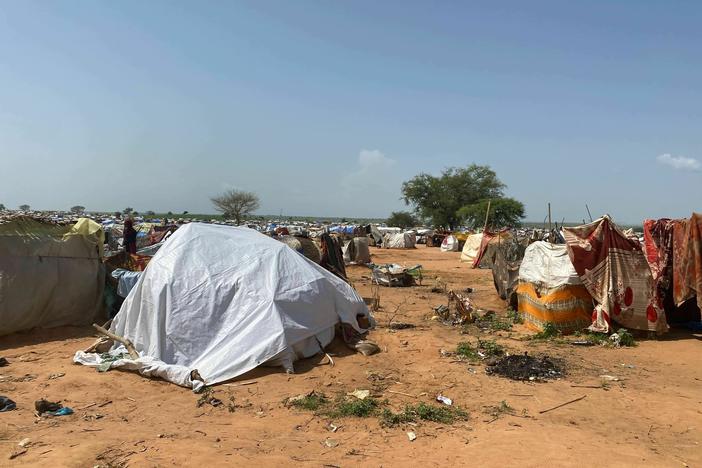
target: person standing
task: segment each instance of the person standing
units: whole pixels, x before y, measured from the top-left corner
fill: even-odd
[[[123,244],[125,248],[125,251],[131,254],[136,254],[136,244],[137,232],[133,226],[133,221],[130,217],[124,221]]]

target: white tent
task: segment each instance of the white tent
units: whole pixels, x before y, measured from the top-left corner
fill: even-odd
[[[163,378],[177,384],[195,388],[232,379],[262,364],[281,365],[290,371],[294,360],[314,355],[332,341],[338,322],[347,323],[359,333],[366,331],[359,326],[357,317],[364,316],[372,320],[362,298],[348,284],[285,245],[251,229],[191,223],[178,229],[152,259],[112,323],[111,331],[132,341],[142,357],[135,361],[122,358],[112,364]],[[74,361],[95,366],[101,363],[100,355],[77,352]],[[113,355],[124,350],[118,347],[112,351]]]
[[[393,249],[406,249],[415,248],[416,244],[416,234],[413,232],[404,232],[406,233],[388,234],[384,235],[383,247]]]
[[[468,236],[465,243],[461,254],[460,261],[467,263],[474,263],[476,257],[478,256],[483,237],[482,232],[477,234],[472,234]]]
[[[450,236],[445,237],[439,249],[443,252],[457,252],[459,249],[459,242],[457,238],[452,235],[448,235]]]

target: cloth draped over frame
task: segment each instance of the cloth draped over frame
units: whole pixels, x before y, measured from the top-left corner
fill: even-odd
[[[677,306],[696,295],[698,307],[702,308],[702,214],[693,213],[690,219],[675,222],[673,232],[673,298]]]
[[[673,233],[675,221],[668,219],[662,219],[656,220],[648,219],[644,221],[644,248],[647,261],[649,265],[654,283],[654,293],[656,302],[659,308],[663,309],[668,297],[672,283],[673,253]]]
[[[652,331],[659,333],[667,331],[666,319],[657,303],[654,292],[654,280],[646,258],[638,241],[628,236],[606,215],[592,223],[577,227],[563,228],[569,254],[574,267],[588,291],[598,304],[593,313],[593,322],[589,329],[600,332],[610,332],[612,320],[627,328]]]

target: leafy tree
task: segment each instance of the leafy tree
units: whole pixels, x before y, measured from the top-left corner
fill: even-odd
[[[155,216],[155,212],[153,210],[149,210],[145,212],[145,215],[148,216]]]
[[[416,226],[418,223],[415,217],[411,213],[404,211],[397,212],[392,212],[390,216],[386,221],[387,226],[405,228]]]
[[[134,209],[130,207],[126,207],[122,212],[123,214],[128,215],[133,213],[134,211]]]
[[[121,215],[122,213],[118,211],[115,211],[114,214],[115,218],[121,218]]]
[[[173,212],[172,211],[168,211],[167,215],[169,216],[173,216]]]
[[[84,212],[85,211],[85,207],[83,206],[77,205],[72,207],[71,207],[70,211],[73,213],[79,214]]]
[[[512,198],[499,198],[490,200],[490,212],[488,216],[488,227],[497,228],[518,226],[525,215],[524,205],[520,202]],[[485,222],[485,218],[488,204],[488,200],[482,200],[476,203],[462,207],[458,210],[457,214],[462,223],[472,228],[482,227]]]
[[[448,168],[438,177],[423,173],[402,184],[402,192],[405,203],[414,207],[416,213],[422,218],[429,218],[435,226],[446,226],[452,229],[458,226],[461,221],[456,212],[462,207],[474,204],[482,200],[501,198],[505,186],[497,177],[496,173],[487,166],[472,164],[465,168]]]
[[[259,208],[260,204],[258,196],[251,192],[236,190],[229,190],[220,195],[210,199],[217,210],[221,212],[225,218],[234,218],[237,225],[241,223],[242,218]]]
[[[29,211],[30,209],[30,205],[24,204],[22,205],[20,205],[19,208],[22,211]]]
[[[6,208],[4,204],[0,203],[0,211],[2,211],[6,210]]]
[[[183,213],[181,214],[186,215],[190,213],[187,211],[183,211]]]

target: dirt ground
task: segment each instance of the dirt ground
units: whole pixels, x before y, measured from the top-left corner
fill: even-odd
[[[214,386],[214,395],[226,403],[221,406],[196,406],[200,395],[168,383],[121,371],[100,372],[71,363],[75,351],[89,346],[95,338],[91,329],[69,328],[34,331],[0,338],[0,355],[8,358],[9,366],[0,368],[0,394],[16,400],[18,410],[0,413],[0,465],[94,466],[235,465],[255,463],[261,466],[491,466],[702,466],[702,344],[700,335],[676,332],[657,340],[640,340],[636,348],[577,347],[559,342],[538,342],[519,339],[531,334],[521,326],[488,334],[512,352],[546,353],[565,359],[569,373],[562,379],[545,383],[519,382],[485,374],[483,364],[468,364],[442,355],[441,350],[453,351],[461,340],[475,343],[482,333],[472,327],[469,334],[432,320],[432,307],[446,302],[446,296],[429,291],[437,275],[453,289],[474,288],[471,297],[478,307],[505,314],[506,306],[495,294],[489,270],[472,270],[459,262],[459,254],[422,247],[408,251],[372,249],[374,263],[422,264],[425,278],[421,287],[381,289],[381,309],[376,314],[379,326],[369,335],[383,351],[371,357],[351,353],[338,341],[329,346],[336,364],[334,368],[321,356],[296,363],[297,374],[287,375],[278,368],[260,368],[231,383]],[[450,425],[427,422],[390,428],[381,427],[377,417],[329,419],[310,412],[285,407],[283,399],[315,390],[330,396],[367,388],[397,410],[409,403],[430,402],[441,392],[470,414],[470,419]],[[40,398],[59,400],[76,411],[72,416],[35,418],[34,401]],[[354,284],[364,297],[371,297],[370,270],[361,266],[348,268]],[[486,408],[504,401],[515,410],[512,414],[493,414]],[[418,328],[394,331],[386,328],[389,320],[413,323]],[[546,413],[538,412],[585,395],[584,399]],[[602,374],[616,376],[620,381],[602,386]],[[370,373],[386,377],[379,386],[368,379]],[[409,441],[407,431],[416,432],[417,440]],[[31,439],[24,449],[17,444],[25,438]],[[329,428],[329,422],[340,428],[334,433]]]

